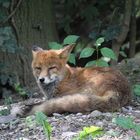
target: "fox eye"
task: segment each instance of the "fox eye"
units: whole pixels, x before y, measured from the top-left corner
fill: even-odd
[[[48,70],[57,69],[57,67],[56,66],[52,66],[48,68],[50,69]]]
[[[36,70],[41,70],[41,67],[35,67]]]

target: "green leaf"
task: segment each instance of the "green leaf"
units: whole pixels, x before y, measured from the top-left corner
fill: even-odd
[[[98,135],[103,133],[103,129],[99,127],[93,126],[89,126],[91,127],[85,127],[84,126],[83,131],[80,132],[79,137],[81,139],[85,138],[90,135],[92,135],[92,138]]]
[[[80,58],[85,58],[89,57],[94,53],[95,49],[88,47],[86,48],[85,48],[81,51]]]
[[[50,124],[45,120],[43,123],[43,128],[46,135],[48,139],[49,140],[50,140],[50,138],[52,130]]]
[[[42,124],[44,120],[45,121],[47,118],[47,117],[44,113],[40,112],[36,112],[35,115],[36,120],[38,124]]]
[[[109,65],[107,62],[101,59],[100,59],[96,61],[96,66],[103,67],[108,67]]]
[[[120,117],[114,119],[114,123],[115,123],[125,129],[130,129],[135,127],[135,124],[133,123],[133,119],[129,117],[122,117],[124,116]]]
[[[74,51],[76,54],[81,52],[84,47],[84,44],[80,42],[79,42],[74,49]]]
[[[105,57],[111,58],[115,60],[117,59],[115,54],[112,49],[104,47],[105,48],[101,48],[100,50],[102,55]]]
[[[140,85],[136,84],[135,86],[134,84],[133,90],[135,95],[140,96]]]
[[[50,140],[50,136],[52,131],[51,126],[48,122],[47,120],[47,116],[43,113],[41,112],[37,112],[35,115],[37,123],[38,123],[43,126],[44,133],[46,134],[48,140]]]
[[[97,59],[99,60],[90,61],[84,66],[87,67],[96,66],[101,67],[108,67],[109,65],[107,62],[101,59]]]
[[[127,58],[127,54],[123,51],[120,51],[119,54],[125,58]]]
[[[135,125],[134,129],[135,129],[137,135],[140,136],[140,125]]]
[[[58,42],[49,42],[48,46],[49,46],[50,49],[58,50],[62,48],[63,46],[62,45],[57,43]]]
[[[84,66],[87,67],[96,66],[96,61],[90,61]]]
[[[76,42],[79,37],[80,36],[74,35],[70,35],[66,37],[63,42],[63,45],[71,44]]]
[[[71,53],[69,56],[69,61],[68,59],[69,63],[75,64],[73,65],[77,65],[76,64],[75,54]]]
[[[35,120],[34,122],[31,116],[27,116],[25,122],[27,126],[32,127],[34,126]]]
[[[98,38],[95,43],[96,48],[97,47],[102,46],[100,45],[104,42],[104,38],[102,37],[100,38]]]

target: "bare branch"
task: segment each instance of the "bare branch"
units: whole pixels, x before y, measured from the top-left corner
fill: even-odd
[[[10,13],[6,19],[1,22],[0,23],[2,25],[6,23],[8,20],[9,22],[9,18],[10,20],[14,14],[15,14],[19,7],[22,1],[23,0],[19,0],[14,10]]]
[[[119,51],[122,44],[125,40],[127,36],[129,29],[131,17],[132,5],[132,0],[125,0],[125,7],[124,12],[124,16],[121,26],[122,24],[122,29],[121,33],[117,36],[115,40],[112,41],[112,48],[116,54],[116,55],[118,59],[119,53]],[[115,65],[117,62],[118,61],[114,61],[114,59],[111,64]]]

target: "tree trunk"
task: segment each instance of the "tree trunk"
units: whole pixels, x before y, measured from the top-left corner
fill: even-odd
[[[127,36],[129,30],[129,26],[131,17],[132,5],[132,0],[126,0],[125,2],[124,17],[122,23],[122,30],[120,34],[112,41],[112,48],[115,53],[117,58],[119,57],[119,51],[122,44],[125,40]],[[117,63],[118,59],[117,61],[115,60],[114,59],[111,63],[112,65],[116,65]]]
[[[134,57],[136,48],[136,12],[135,5],[135,1],[133,1],[133,8],[131,9],[133,9],[131,17],[130,28],[130,33],[129,38],[130,42],[129,57],[130,58]]]
[[[55,18],[54,13],[52,0],[23,0],[21,5],[18,10],[14,18],[15,18],[15,23],[17,27],[18,30],[17,30],[19,37],[20,44],[29,50],[31,49],[30,46],[34,45],[32,44],[37,44],[43,47],[43,48],[47,48],[48,44],[48,42],[53,41],[58,41],[57,30],[56,31]]]
[[[21,2],[20,6],[18,6],[16,11],[12,17],[11,20],[11,26],[13,27],[18,43],[22,46],[23,50],[18,53],[14,54],[0,52],[0,59],[2,60],[2,64],[8,62],[9,64],[9,71],[16,73],[17,77],[18,78],[20,83],[25,86],[31,88],[34,84],[35,86],[35,81],[32,74],[31,69],[31,62],[32,56],[31,52],[32,45],[36,44],[44,48],[47,48],[48,44],[48,42],[53,41],[58,41],[57,29],[56,29],[54,12],[52,0],[21,0]],[[18,5],[17,4],[20,0],[12,0],[12,4],[14,8]]]

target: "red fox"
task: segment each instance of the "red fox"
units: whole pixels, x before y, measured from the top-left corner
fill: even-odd
[[[37,111],[43,111],[46,115],[50,115],[54,113],[61,113],[68,112],[72,113],[85,112],[89,112],[95,110],[99,110],[104,112],[109,111],[116,111],[123,106],[129,103],[131,97],[131,93],[129,84],[127,80],[120,71],[107,67],[96,67],[84,68],[78,67],[74,68],[69,66],[67,63],[68,57],[74,46],[75,45],[69,45],[59,50],[44,50],[38,47],[34,47],[32,51],[33,55],[32,67],[34,76],[39,86],[43,93],[47,95],[48,99],[44,102],[38,105],[34,105],[27,114],[29,115],[34,113]]]

